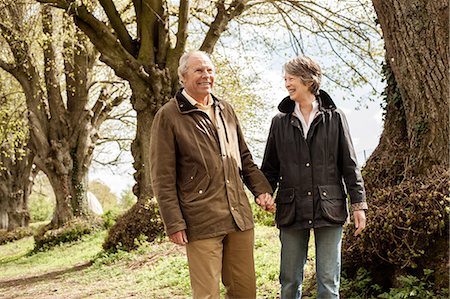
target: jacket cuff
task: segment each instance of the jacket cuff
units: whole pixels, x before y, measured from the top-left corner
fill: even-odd
[[[166,232],[167,236],[169,236],[179,231],[186,230],[187,230],[186,224],[185,224],[183,220],[183,224],[173,225],[169,227],[166,226]]]
[[[365,210],[369,209],[368,208],[367,202],[360,202],[358,203],[354,203],[350,206],[352,206],[352,211]]]

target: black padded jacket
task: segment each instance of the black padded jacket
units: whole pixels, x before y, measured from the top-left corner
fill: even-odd
[[[316,115],[305,138],[300,120],[294,115],[295,102],[288,97],[284,98],[278,107],[281,113],[277,114],[272,121],[261,169],[271,184],[276,193],[276,221],[278,227],[289,227],[301,229],[343,225],[348,217],[347,193],[352,204],[365,203],[366,199],[363,180],[359,170],[345,115],[337,108],[328,94],[321,90],[317,98],[319,105],[319,111]]]

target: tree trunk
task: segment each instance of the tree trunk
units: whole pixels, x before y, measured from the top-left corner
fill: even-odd
[[[158,98],[149,93],[150,86],[146,86],[140,82],[130,82],[133,89],[134,85],[132,101],[133,106],[137,114],[137,123],[136,136],[132,144],[132,152],[134,159],[133,165],[136,171],[134,175],[136,183],[133,187],[133,193],[137,196],[138,200],[136,204],[123,214],[110,229],[106,240],[103,246],[106,250],[117,250],[117,246],[122,246],[121,249],[130,250],[136,248],[136,240],[144,233],[148,241],[152,241],[157,237],[163,233],[163,225],[160,219],[156,202],[153,198],[153,192],[150,173],[150,154],[151,128],[154,117],[158,109],[171,98],[172,93],[170,76],[167,75],[154,79],[159,81],[153,83],[162,86],[165,84],[166,88],[156,94]],[[168,69],[162,73],[168,74]]]
[[[30,152],[28,155],[20,158],[8,159],[2,159],[5,170],[0,171],[0,229],[6,229],[9,231],[19,227],[27,227],[29,223],[30,217],[28,209],[28,201],[31,191],[35,174],[32,170],[33,160],[33,156]]]
[[[448,1],[406,0],[372,0],[384,35],[386,54],[386,64],[384,70],[387,85],[384,96],[386,101],[384,129],[379,144],[367,162],[363,171],[368,197],[369,208],[367,212],[368,224],[362,236],[356,239],[350,236],[354,227],[348,227],[343,243],[344,267],[351,272],[360,267],[368,269],[377,283],[387,288],[397,285],[397,275],[409,273],[420,276],[425,268],[434,270],[434,287],[438,290],[448,285],[448,240],[449,214],[447,210],[448,198],[448,171],[449,163],[448,130],[449,108],[448,46],[449,26]]]
[[[92,156],[92,149],[87,151],[81,139],[74,143],[75,148],[70,148],[68,141],[62,141],[59,143],[53,142],[50,156],[41,149],[35,149],[36,153],[40,154],[36,159],[36,164],[40,170],[44,172],[50,181],[56,200],[56,204],[51,225],[55,228],[59,227],[69,221],[74,217],[86,217],[89,213],[87,199],[87,185],[88,179],[87,174]],[[90,162],[83,165],[79,160]],[[44,163],[41,157],[47,157]]]
[[[155,113],[149,109],[145,109],[141,111],[138,111],[137,116],[136,137],[133,141],[131,148],[134,159],[133,165],[136,170],[134,176],[136,183],[133,188],[133,192],[139,199],[150,198],[153,196],[153,191],[151,187],[150,167],[149,148],[151,135],[150,132],[151,127]]]
[[[142,77],[134,76],[128,78],[132,92],[131,102],[137,116],[137,126],[135,139],[132,144],[132,153],[134,160],[133,165],[136,171],[134,175],[136,182],[133,191],[139,201],[145,202],[153,196],[150,173],[150,151],[149,153],[151,134],[151,128],[154,117],[159,108],[165,104],[176,92],[172,87],[174,78],[170,76],[171,71],[168,67],[153,65],[143,67],[148,75],[145,81]]]
[[[449,114],[448,105],[449,94],[448,83],[448,48],[449,26],[448,1],[444,0],[427,1],[423,0],[372,0],[384,35],[387,61],[397,82],[403,108],[406,128],[404,132],[408,145],[407,158],[405,162],[405,173],[412,175],[425,173],[434,165],[449,166],[448,138],[449,134],[448,125]]]
[[[69,174],[70,174],[69,191],[70,189],[72,211],[75,217],[84,217],[89,214],[88,207],[87,197],[88,177],[88,168],[82,166],[78,160],[74,150],[72,150],[71,154],[73,166]],[[92,159],[92,155],[86,152],[83,158],[90,160]]]
[[[377,190],[377,188],[384,187],[394,186],[402,182],[406,176],[406,167],[409,156],[405,153],[409,153],[409,143],[406,132],[407,128],[405,112],[403,101],[396,81],[389,65],[385,64],[383,68],[383,75],[386,79],[387,85],[384,92],[386,102],[384,108],[385,112],[384,123],[384,129],[381,135],[379,144],[367,161],[364,167],[364,173],[365,187],[368,192]]]
[[[36,158],[36,163],[39,169],[43,171],[48,178],[54,192],[56,204],[51,223],[51,227],[56,228],[61,226],[72,219],[74,215],[72,208],[72,202],[71,189],[70,174],[72,170],[72,161],[69,150],[66,143],[66,146],[58,146],[53,153],[53,157],[48,159],[43,164],[40,158]],[[37,150],[35,151],[39,153],[41,151]]]

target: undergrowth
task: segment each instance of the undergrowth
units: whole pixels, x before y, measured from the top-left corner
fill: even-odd
[[[381,286],[373,282],[371,275],[365,268],[359,268],[354,279],[349,279],[344,271],[341,280],[341,298],[346,299],[375,299],[377,298],[392,299],[415,298],[420,299],[442,299],[450,297],[448,288],[443,288],[436,290],[433,280],[433,274],[434,270],[426,269],[424,270],[422,275],[418,276],[410,275],[402,275],[396,278],[396,287],[392,287],[385,291]]]

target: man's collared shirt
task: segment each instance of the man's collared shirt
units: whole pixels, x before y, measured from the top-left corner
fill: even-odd
[[[182,91],[183,96],[185,96],[188,101],[194,106],[206,113],[213,122],[213,124],[215,119],[214,115],[214,112],[212,108],[213,101],[211,95],[208,96],[208,103],[205,105],[197,101],[188,94],[184,88]]]

